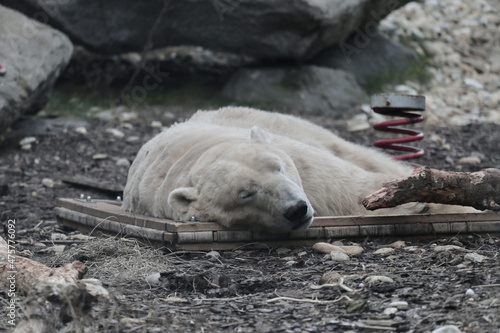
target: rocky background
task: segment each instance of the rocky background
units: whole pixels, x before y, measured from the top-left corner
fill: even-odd
[[[387,119],[370,111],[368,95],[377,92],[397,92],[427,96],[426,122],[416,126],[425,132],[425,140],[414,144],[425,148],[427,154],[416,162],[443,170],[474,171],[487,167],[500,168],[499,54],[500,4],[495,0],[469,2],[457,0],[411,2],[401,1],[266,1],[224,0],[108,2],[0,0],[0,210],[3,227],[8,219],[16,219],[17,253],[55,267],[80,259],[90,268],[87,277],[99,279],[111,294],[109,303],[85,301],[85,314],[68,317],[65,300],[51,303],[61,309],[61,321],[54,320],[49,332],[176,332],[185,331],[208,332],[339,332],[497,332],[500,328],[500,303],[498,297],[500,240],[494,235],[451,235],[394,242],[388,239],[334,240],[336,245],[357,245],[365,252],[343,257],[342,261],[315,251],[310,247],[284,248],[252,251],[245,248],[219,253],[158,251],[126,238],[81,233],[58,225],[53,211],[59,197],[76,197],[81,194],[113,200],[126,181],[128,168],[142,144],[167,126],[188,117],[198,108],[245,104],[292,113],[314,121],[348,139],[368,146],[382,135],[371,130],[372,123]],[[353,293],[339,287],[311,290],[325,273],[337,272]],[[24,309],[37,295],[20,298],[19,309]],[[83,177],[89,188],[76,186],[72,180]],[[0,331],[10,331],[11,327],[1,318]],[[9,298],[0,290],[1,307]]]

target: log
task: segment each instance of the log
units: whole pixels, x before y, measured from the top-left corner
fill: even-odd
[[[405,203],[414,202],[422,202],[454,205],[469,206],[479,210],[485,210],[500,211],[500,169],[489,168],[476,172],[449,172],[432,169],[426,166],[417,169],[409,176],[396,179],[385,183],[381,189],[376,192],[369,195],[362,202],[366,209],[371,210],[394,207]]]
[[[84,264],[78,261],[56,268],[52,268],[31,259],[17,256],[12,242],[7,243],[4,239],[0,237],[0,286],[10,298],[10,304],[21,295],[27,296],[22,310],[18,308],[15,315],[17,323],[18,316],[23,318],[18,322],[14,332],[54,332],[74,321],[80,322],[86,318],[92,303],[96,300],[106,300],[110,297],[107,291],[97,279],[81,279],[87,270]],[[17,307],[16,302],[12,303]]]

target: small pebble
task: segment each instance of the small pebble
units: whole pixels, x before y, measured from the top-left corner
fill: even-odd
[[[404,301],[394,301],[389,304],[389,307],[394,307],[400,310],[404,310],[408,309],[408,302]]]
[[[66,240],[68,238],[67,235],[60,233],[52,233],[51,236],[51,240]]]
[[[162,128],[163,126],[161,122],[159,121],[152,121],[151,123],[151,127],[158,128]]]
[[[99,153],[95,154],[91,157],[95,160],[100,160],[108,158],[108,155],[103,153]]]
[[[481,255],[477,253],[469,253],[464,256],[464,258],[465,260],[470,261],[475,263],[479,263],[483,262],[483,261],[488,259],[488,257]]]
[[[37,141],[36,137],[26,137],[20,141],[19,144],[20,146],[24,146],[35,142]]]
[[[381,255],[386,256],[394,253],[395,251],[395,249],[393,248],[382,248],[375,251],[374,250],[374,254],[379,255]]]
[[[484,89],[484,85],[475,79],[471,78],[465,78],[464,81],[464,83],[466,86],[478,89]]]
[[[465,294],[465,295],[469,297],[473,296],[475,293],[472,289],[468,288]]]
[[[87,131],[85,127],[77,127],[76,129],[75,127],[75,132],[76,132],[83,135],[87,134]]]
[[[312,248],[315,251],[322,253],[331,253],[331,251],[338,251],[347,254],[352,254],[350,255],[358,254],[362,253],[365,250],[361,247],[356,245],[352,246],[336,245],[323,242],[319,242],[315,244],[314,244]]]
[[[479,157],[475,156],[471,156],[467,157],[464,157],[459,159],[458,164],[471,164],[476,165],[474,164],[479,164],[481,163],[481,159]]]
[[[146,277],[146,281],[150,286],[154,286],[159,284],[160,281],[159,280],[161,276],[160,273],[156,272],[151,274]]]
[[[392,315],[398,312],[398,309],[394,307],[391,307],[387,308],[382,312],[386,315]]]
[[[406,245],[405,241],[396,241],[388,245],[394,248],[402,248],[406,247]]]
[[[125,134],[121,131],[117,129],[113,128],[109,128],[105,130],[107,131],[106,132],[111,134],[117,138],[121,138],[125,137]]]
[[[126,167],[126,168],[130,167],[130,161],[126,158],[120,158],[116,161],[116,165],[120,167]]]
[[[432,331],[432,333],[462,333],[460,329],[456,326],[454,325],[446,325],[448,326],[443,326]]]
[[[341,281],[342,277],[339,273],[335,272],[327,272],[323,274],[319,281],[320,286],[321,285],[326,284],[331,284],[338,283]]]
[[[211,251],[209,252],[205,255],[205,256],[209,258],[212,258],[217,259],[221,257],[220,253],[216,251]]]
[[[44,178],[42,181],[42,185],[48,188],[53,188],[55,184],[53,180],[49,178]]]
[[[342,252],[334,250],[330,252],[330,256],[331,260],[338,262],[340,262],[349,261],[350,259],[348,255]]]
[[[437,253],[445,251],[450,251],[454,250],[459,251],[464,251],[465,249],[461,247],[454,245],[444,245],[442,246],[435,246],[433,249],[433,251]]]
[[[365,279],[365,283],[371,284],[378,283],[394,283],[394,281],[392,278],[385,276],[370,276]]]

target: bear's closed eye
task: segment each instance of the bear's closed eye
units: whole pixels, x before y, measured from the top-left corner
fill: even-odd
[[[251,199],[256,193],[255,191],[251,192],[247,191],[243,191],[241,192],[240,192],[238,196],[239,196],[240,199],[245,200]]]

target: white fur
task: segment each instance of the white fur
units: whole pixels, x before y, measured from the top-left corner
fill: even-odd
[[[413,169],[375,150],[348,142],[328,131],[307,121],[291,116],[245,108],[228,107],[213,111],[199,111],[189,120],[184,123],[175,125],[156,136],[142,147],[130,169],[124,195],[123,209],[138,213],[187,221],[194,216],[196,220],[217,222],[226,227],[242,227],[288,230],[307,227],[312,220],[312,214],[319,216],[370,214],[388,214],[387,209],[368,213],[361,204],[363,198],[381,187],[382,183],[397,177],[409,175]],[[292,224],[284,216],[288,208],[300,200],[307,203],[307,215],[300,226]],[[404,205],[389,211],[393,213],[419,213],[436,207],[416,203]],[[438,206],[440,211],[446,210],[442,206]]]

